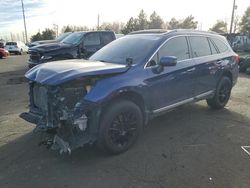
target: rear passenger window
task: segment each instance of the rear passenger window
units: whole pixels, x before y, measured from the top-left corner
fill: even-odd
[[[228,50],[228,48],[226,44],[220,40],[215,38],[212,38],[213,43],[214,42],[218,49],[220,53],[224,52]]]
[[[211,55],[211,52],[210,47],[208,41],[206,37],[194,36],[195,37],[190,37],[190,41],[193,52],[194,57],[199,57]]]
[[[100,40],[99,33],[91,33],[87,34],[84,40],[84,44],[85,46],[100,45]]]
[[[158,53],[159,55],[159,59],[164,56],[176,56],[178,61],[182,60],[190,58],[189,57],[189,52],[186,37],[178,37],[171,39],[160,49]]]

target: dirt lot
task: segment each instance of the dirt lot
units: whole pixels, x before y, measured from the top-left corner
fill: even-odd
[[[145,130],[143,135],[132,149],[125,153],[117,156],[106,156],[95,148],[85,148],[74,151],[71,156],[61,156],[55,152],[38,145],[40,135],[32,133],[33,126],[18,117],[19,113],[27,111],[28,103],[28,87],[23,77],[26,67],[27,56],[12,56],[7,59],[0,59],[0,176],[0,187],[30,187],[43,188],[58,187],[62,188],[71,187],[116,187],[142,187],[203,187],[250,188],[250,156],[240,147],[250,145],[250,77],[241,75],[237,84],[233,90],[231,100],[224,110],[214,112],[207,107],[205,102],[183,106],[152,121]]]

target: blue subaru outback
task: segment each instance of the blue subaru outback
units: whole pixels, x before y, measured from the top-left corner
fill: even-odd
[[[46,131],[51,137],[45,141],[52,149],[59,149],[61,153],[70,152],[74,149],[89,144],[97,143],[100,148],[110,153],[117,154],[125,151],[133,145],[142,131],[143,126],[151,119],[171,109],[184,104],[206,99],[208,105],[213,109],[221,109],[226,105],[230,97],[231,90],[237,81],[238,73],[238,55],[234,53],[224,37],[214,33],[186,30],[164,31],[160,30],[137,31],[112,42],[94,54],[87,60],[65,60],[42,64],[28,71],[25,76],[28,78],[30,87],[30,110],[21,114],[21,117],[29,122],[36,124],[36,131]]]

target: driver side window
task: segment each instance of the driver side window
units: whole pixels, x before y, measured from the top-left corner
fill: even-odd
[[[167,42],[161,48],[158,52],[159,56],[159,59],[164,56],[173,56],[177,57],[178,62],[179,61],[187,59],[189,59],[189,51],[187,42],[186,37],[182,36],[178,37],[176,37],[171,39]]]

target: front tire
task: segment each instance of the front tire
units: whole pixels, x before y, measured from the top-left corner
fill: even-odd
[[[143,125],[143,118],[142,113],[140,109],[137,105],[130,101],[126,100],[115,100],[112,104],[107,107],[102,115],[100,123],[99,133],[98,138],[98,145],[100,149],[111,154],[118,154],[127,151],[136,141],[139,135],[141,134]]]
[[[207,103],[209,107],[216,110],[220,109],[224,108],[224,107],[227,103],[230,97],[231,93],[232,86],[232,82],[229,77],[222,77],[217,86],[214,97],[210,99],[207,99]]]

